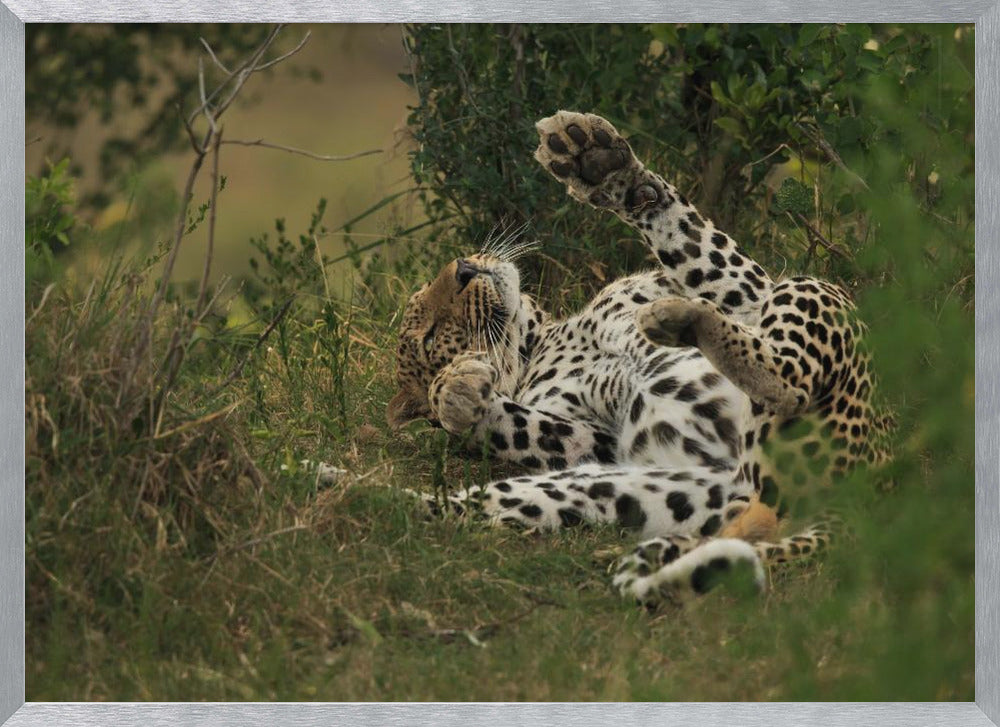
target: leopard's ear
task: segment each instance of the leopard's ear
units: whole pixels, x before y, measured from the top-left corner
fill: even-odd
[[[393,430],[397,430],[403,426],[417,419],[429,417],[430,409],[425,396],[420,396],[413,388],[403,388],[389,402],[387,410],[387,419],[390,426]]]

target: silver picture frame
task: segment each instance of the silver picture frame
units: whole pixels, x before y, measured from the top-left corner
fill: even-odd
[[[422,724],[463,725],[489,722],[547,725],[629,724],[635,727],[664,724],[801,726],[914,725],[969,727],[1000,724],[1000,0],[902,0],[892,5],[872,0],[832,0],[795,3],[781,0],[634,0],[626,5],[600,0],[550,0],[546,2],[443,0],[324,2],[317,0],[227,1],[191,0],[0,0],[0,252],[12,263],[0,269],[0,371],[6,372],[0,379],[0,667],[0,723],[16,727],[51,725],[237,725]],[[430,21],[667,22],[698,21],[809,22],[972,22],[976,24],[976,197],[977,219],[976,292],[976,635],[975,702],[965,703],[467,704],[215,703],[25,703],[24,520],[24,160],[25,126],[24,94],[25,22],[73,22],[196,21],[209,22],[391,22]]]

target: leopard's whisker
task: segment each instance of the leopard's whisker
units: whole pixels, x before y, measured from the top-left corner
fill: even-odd
[[[506,262],[512,263],[522,257],[537,250],[540,246],[540,242],[538,240],[524,241],[507,253]]]
[[[496,251],[501,248],[508,228],[506,224],[503,220],[498,220],[491,229],[487,238],[487,242],[483,252],[484,255],[496,255]]]
[[[509,255],[511,250],[516,247],[518,240],[527,228],[529,222],[525,222],[515,227],[511,226],[506,227],[503,231],[502,239],[495,249],[493,254],[500,259],[504,261],[509,261]]]
[[[504,250],[505,259],[509,261],[517,257],[521,251],[530,248],[535,248],[539,244],[537,240],[531,240],[511,239],[509,243]],[[519,237],[524,231],[525,224],[519,232]]]
[[[489,255],[492,248],[498,240],[497,232],[502,222],[498,220],[486,235],[486,239],[480,250],[480,255],[485,256]]]
[[[508,364],[509,358],[507,350],[510,345],[509,338],[505,329],[496,319],[492,318],[488,322],[488,331],[491,338],[494,342],[494,349],[496,353],[495,363],[500,379],[500,386],[502,391],[508,391],[508,382],[512,376],[512,372]]]

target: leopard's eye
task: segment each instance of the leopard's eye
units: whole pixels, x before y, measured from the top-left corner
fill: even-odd
[[[637,206],[645,205],[658,200],[658,194],[654,187],[648,184],[643,184],[636,189],[634,195],[635,201]]]
[[[436,324],[433,324],[428,330],[425,334],[423,340],[423,347],[425,352],[429,353],[434,343],[436,327]]]

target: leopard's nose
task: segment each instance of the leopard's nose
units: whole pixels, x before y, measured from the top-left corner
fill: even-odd
[[[480,273],[480,270],[474,265],[463,259],[456,260],[456,279],[460,285],[460,290],[465,288],[468,283]]]

